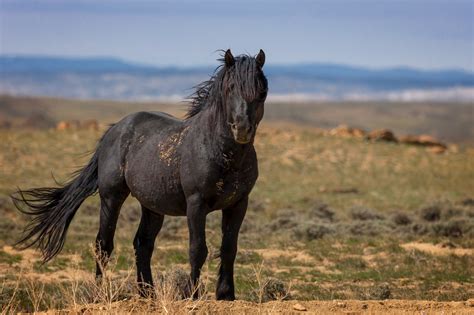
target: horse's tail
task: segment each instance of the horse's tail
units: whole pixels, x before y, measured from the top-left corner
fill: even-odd
[[[23,213],[31,216],[32,218],[29,224],[25,228],[23,236],[16,244],[19,248],[24,249],[33,246],[37,247],[42,251],[44,263],[50,260],[62,250],[65,241],[67,230],[76,212],[85,199],[95,193],[98,189],[98,154],[96,150],[88,164],[74,173],[72,179],[61,187],[46,187],[27,190],[19,190],[11,196],[16,208]]]

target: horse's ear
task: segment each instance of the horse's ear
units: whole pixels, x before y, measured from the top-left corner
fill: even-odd
[[[265,54],[263,50],[261,48],[257,56],[256,57],[256,61],[257,65],[261,68],[264,66],[265,60]]]
[[[228,49],[225,53],[225,54],[224,58],[226,67],[230,67],[234,65],[235,64],[235,60],[232,54],[230,49]]]

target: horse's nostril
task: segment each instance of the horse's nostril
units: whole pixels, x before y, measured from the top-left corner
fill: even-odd
[[[251,125],[235,123],[230,123],[231,128],[233,132],[235,132],[245,134],[251,134],[253,131],[253,126]]]

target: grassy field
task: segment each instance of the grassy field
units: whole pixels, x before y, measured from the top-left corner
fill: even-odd
[[[303,102],[287,103],[283,102],[267,103],[265,107],[265,122],[281,122],[319,128],[333,128],[340,124],[344,124],[368,130],[386,128],[393,130],[397,135],[416,134],[428,134],[439,138],[443,141],[474,145],[474,103],[421,102]],[[176,103],[150,102],[129,102],[86,100],[75,100],[39,97],[15,97],[0,95],[0,127],[5,120],[15,126],[22,128],[39,127],[46,128],[55,126],[58,121],[65,120],[75,120],[96,119],[105,124],[113,123],[130,112],[155,110],[164,111],[177,116],[183,116],[187,106],[186,102]]]
[[[250,207],[242,228],[235,271],[237,298],[251,302],[287,299],[304,301],[325,300],[381,300],[388,299],[450,301],[464,301],[474,296],[474,152],[468,145],[452,148],[443,154],[433,154],[424,148],[393,143],[369,142],[362,139],[329,136],[315,128],[272,122],[280,119],[270,119],[261,125],[256,144],[261,175],[251,196]],[[92,197],[86,201],[72,222],[64,249],[58,257],[46,265],[41,264],[39,254],[33,250],[17,251],[11,245],[17,240],[26,221],[13,207],[8,196],[18,186],[23,188],[54,185],[53,175],[59,181],[67,180],[69,174],[89,159],[83,153],[93,149],[102,132],[85,130],[71,131],[14,129],[0,131],[0,266],[0,304],[4,310],[26,311],[57,309],[110,311],[120,309],[128,311],[159,310],[187,307],[192,311],[193,304],[164,304],[174,299],[168,284],[177,282],[188,269],[186,223],[184,218],[165,218],[165,224],[157,240],[153,262],[161,304],[147,304],[136,297],[132,240],[141,216],[137,202],[131,197],[123,207],[118,224],[113,260],[103,285],[97,286],[93,277],[95,265],[91,247],[98,229],[98,196]],[[205,294],[203,299],[213,299],[218,261],[214,257],[220,243],[220,212],[209,214],[207,222],[207,236],[210,253],[204,272]],[[87,117],[90,108],[79,102],[73,111],[54,111],[57,119],[77,119]],[[102,122],[133,108],[125,104]],[[203,312],[224,310],[219,305],[214,309],[196,305]],[[361,309],[378,310],[371,303],[364,305],[358,302]],[[270,303],[261,312],[272,312]]]

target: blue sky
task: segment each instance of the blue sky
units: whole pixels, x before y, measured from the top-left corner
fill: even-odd
[[[474,41],[473,36],[473,1],[445,0],[415,0],[401,1],[397,0],[267,1],[175,1],[49,0],[43,1],[21,0],[0,0],[0,53],[5,54],[31,54],[73,56],[112,56],[131,61],[156,65],[194,65],[215,64],[218,49],[232,48],[235,53],[256,53],[261,47],[267,52],[267,61],[275,64],[313,62],[331,62],[380,68],[404,65],[428,69],[447,68],[460,68],[473,70]]]

